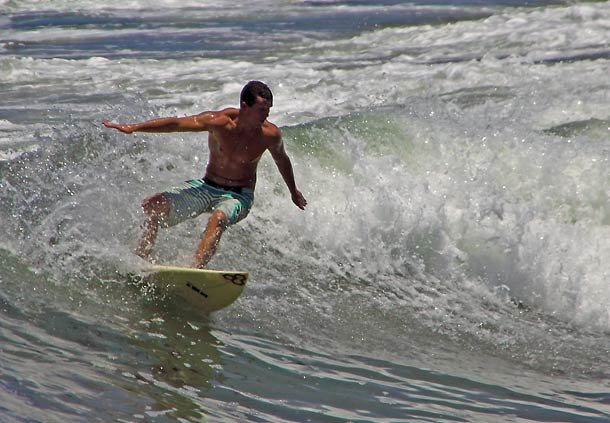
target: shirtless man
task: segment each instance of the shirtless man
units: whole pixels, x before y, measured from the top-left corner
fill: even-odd
[[[240,109],[230,108],[218,111],[209,111],[190,116],[161,118],[133,124],[119,124],[106,120],[102,122],[106,127],[116,129],[124,133],[141,132],[163,133],[168,132],[208,131],[209,158],[204,178],[186,181],[182,186],[158,193],[144,199],[142,206],[147,218],[144,224],[144,232],[135,253],[144,259],[149,257],[156,238],[159,226],[169,227],[205,212],[211,214],[196,251],[193,267],[203,268],[213,256],[223,233],[227,227],[246,217],[253,203],[257,165],[266,149],[270,152],[291,194],[293,203],[302,210],[308,203],[296,186],[291,162],[284,148],[279,128],[267,120],[273,101],[272,93],[263,82],[251,81],[243,87],[240,99]]]

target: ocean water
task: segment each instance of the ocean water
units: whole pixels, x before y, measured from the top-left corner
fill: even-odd
[[[265,1],[180,1],[0,0],[0,422],[610,422],[610,3],[602,1]],[[239,89],[250,79],[266,80],[276,96],[270,119],[281,127],[299,187],[310,203],[305,212],[295,208],[269,155],[260,164],[255,205],[248,218],[228,231],[210,267],[246,269],[252,275],[245,293],[230,307],[208,317],[177,302],[138,291],[125,276],[146,266],[133,252],[144,216],[138,206],[144,196],[203,173],[208,154],[203,134],[122,134],[100,126],[104,118],[127,122],[168,115],[187,115],[238,104]],[[206,220],[203,216],[161,233],[154,256],[159,262],[188,265]]]

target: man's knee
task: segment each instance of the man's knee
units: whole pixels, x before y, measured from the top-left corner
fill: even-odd
[[[227,228],[229,224],[229,219],[225,213],[220,210],[216,210],[211,214],[209,222],[214,224],[223,229]]]
[[[144,199],[141,206],[145,213],[150,216],[163,217],[168,216],[169,212],[169,202],[167,198],[161,193],[157,193]]]

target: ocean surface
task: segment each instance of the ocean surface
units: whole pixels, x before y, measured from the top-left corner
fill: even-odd
[[[610,422],[610,1],[485,1],[328,0],[290,1],[0,0],[0,422]],[[310,203],[304,212],[295,207],[269,154],[261,160],[254,208],[248,217],[226,233],[210,268],[248,270],[252,277],[243,295],[231,307],[208,316],[171,299],[137,290],[127,275],[144,271],[147,264],[133,254],[144,216],[139,207],[144,196],[203,174],[208,154],[205,134],[124,134],[102,127],[102,119],[130,122],[237,106],[240,88],[252,78],[267,82],[276,96],[270,119],[280,127],[301,190]],[[161,232],[153,258],[162,263],[188,266],[206,220],[204,216]]]

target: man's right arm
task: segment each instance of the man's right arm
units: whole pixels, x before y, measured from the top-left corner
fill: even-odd
[[[127,124],[122,124],[116,123],[106,120],[102,122],[104,126],[118,130],[124,133],[143,132],[159,133],[176,132],[186,132],[207,131],[216,126],[222,126],[229,120],[228,116],[222,111],[220,112],[206,112],[196,115],[181,117],[169,117],[154,119],[137,123]]]

